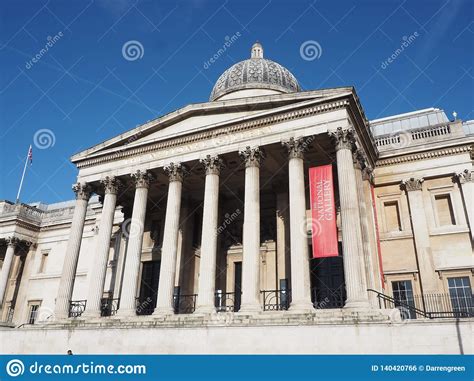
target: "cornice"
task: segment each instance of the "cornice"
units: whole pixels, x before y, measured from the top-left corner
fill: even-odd
[[[239,123],[232,124],[217,128],[199,132],[194,132],[177,138],[173,138],[158,142],[152,143],[139,147],[117,151],[111,153],[77,162],[76,165],[79,169],[86,168],[96,165],[120,159],[136,156],[155,151],[173,148],[184,145],[210,139],[214,139],[222,135],[227,136],[232,133],[237,133],[270,125],[300,118],[307,117],[343,108],[350,107],[350,102],[346,95],[345,98],[300,109],[283,112],[273,115]]]
[[[442,148],[435,150],[405,155],[391,158],[383,159],[377,161],[376,166],[377,167],[387,166],[404,163],[434,158],[461,154],[468,153],[472,151],[472,144],[466,144],[456,147]]]

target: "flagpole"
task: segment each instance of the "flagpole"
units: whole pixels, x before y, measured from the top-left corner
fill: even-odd
[[[32,149],[31,145],[30,145],[26,158],[24,167],[23,172],[20,183],[18,191],[16,200],[16,204],[20,203],[19,202],[19,199],[21,190],[23,183],[24,178],[25,176],[27,165],[30,153],[31,147]]]

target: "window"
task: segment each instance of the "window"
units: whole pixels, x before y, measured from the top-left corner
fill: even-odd
[[[399,205],[397,201],[384,202],[384,209],[385,219],[386,231],[402,231],[400,216]]]
[[[49,253],[48,251],[44,251],[46,252],[42,252],[41,259],[40,258],[40,263],[38,271],[38,273],[44,273],[46,269],[46,266]]]
[[[28,317],[28,323],[26,324],[35,324],[35,322],[37,318],[37,314],[40,306],[39,303],[35,303],[37,302],[30,304],[29,312]]]
[[[435,202],[439,226],[455,225],[455,221],[453,209],[451,201],[451,198],[449,194],[445,194],[441,195],[435,195]]]
[[[451,302],[453,308],[453,312],[459,313],[460,317],[474,316],[474,308],[473,297],[469,277],[464,277],[448,278],[448,283],[449,291]]]
[[[393,297],[395,301],[395,305],[400,311],[403,319],[416,319],[415,305],[413,291],[411,281],[407,280],[401,281],[393,281],[392,283]]]

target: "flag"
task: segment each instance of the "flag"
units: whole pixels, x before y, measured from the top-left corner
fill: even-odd
[[[28,159],[31,166],[32,163],[32,146],[30,145],[28,153]]]

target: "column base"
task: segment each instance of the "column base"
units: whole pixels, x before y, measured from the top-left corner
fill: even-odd
[[[114,318],[131,317],[135,317],[136,315],[136,310],[134,309],[124,309],[120,308],[115,315]]]
[[[241,307],[237,313],[247,314],[250,313],[250,314],[262,312],[263,310],[261,305],[259,304],[242,304]]]
[[[97,319],[101,317],[101,312],[99,311],[87,311],[87,310],[80,316],[87,319]]]
[[[303,301],[296,301],[298,302],[293,302],[290,304],[289,311],[291,312],[306,313],[310,313],[314,312],[315,308],[311,302]]]
[[[156,307],[153,313],[152,312],[152,316],[159,316],[170,315],[174,315],[174,309],[171,307]]]
[[[346,309],[365,309],[365,310],[374,308],[370,305],[370,304],[368,300],[361,300],[357,301],[347,301],[344,306],[343,308]]]
[[[211,314],[216,313],[216,308],[213,306],[199,306],[195,308],[194,314],[203,314],[207,315]]]

